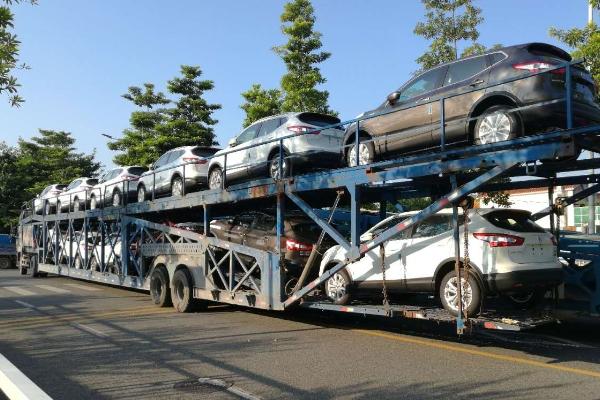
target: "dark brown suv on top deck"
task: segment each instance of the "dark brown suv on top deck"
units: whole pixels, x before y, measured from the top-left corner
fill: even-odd
[[[559,48],[545,43],[530,43],[503,48],[444,64],[419,74],[390,95],[385,103],[374,110],[367,112],[365,116],[388,112],[388,114],[359,122],[361,141],[359,152],[360,164],[368,164],[383,154],[417,151],[440,146],[440,98],[457,94],[457,96],[445,99],[446,144],[470,143],[475,144],[485,144],[511,139],[521,135],[538,133],[566,126],[565,85],[565,69],[561,68],[542,74],[496,86],[487,87],[499,82],[556,67],[571,60],[571,56]],[[596,99],[596,89],[592,76],[580,65],[572,66],[573,110],[573,120],[575,127],[600,123],[600,109]],[[356,166],[356,157],[354,148],[356,124],[351,124],[346,130],[343,155],[347,165]],[[511,112],[511,108],[530,107]],[[390,111],[415,106],[395,113]]]

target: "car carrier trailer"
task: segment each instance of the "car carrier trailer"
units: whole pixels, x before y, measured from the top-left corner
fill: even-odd
[[[91,210],[83,210],[52,215],[36,215],[31,204],[23,209],[19,230],[23,246],[19,249],[19,266],[24,274],[34,276],[49,273],[130,288],[147,290],[156,304],[163,307],[172,304],[179,311],[188,311],[215,302],[267,310],[284,311],[298,306],[318,310],[400,318],[416,318],[456,324],[458,333],[475,328],[518,330],[530,328],[556,320],[555,310],[561,306],[558,290],[547,306],[525,313],[484,309],[478,317],[468,316],[461,311],[456,319],[438,307],[400,304],[362,304],[357,302],[347,306],[339,306],[325,300],[319,293],[320,286],[336,272],[399,233],[446,207],[454,208],[455,261],[447,267],[455,269],[458,275],[473,273],[461,252],[457,207],[468,207],[469,194],[529,187],[547,187],[550,194],[557,184],[596,184],[588,189],[587,196],[598,191],[600,175],[589,174],[590,169],[600,167],[599,159],[576,160],[580,150],[600,151],[600,125],[574,127],[572,101],[571,62],[557,67],[565,69],[565,97],[557,101],[565,104],[565,128],[490,144],[457,148],[445,144],[445,97],[440,99],[440,149],[434,153],[406,155],[368,165],[307,173],[276,180],[262,179],[212,190],[186,193],[181,197],[155,198],[149,201]],[[286,206],[301,210],[349,253],[348,259],[334,266],[322,275],[294,287],[281,264],[280,249],[263,251],[210,236],[210,219],[230,214],[233,210],[276,207],[278,240],[283,234],[283,222]],[[427,208],[381,233],[365,243],[360,243],[360,206],[366,202],[378,202],[383,215],[387,205],[400,199],[428,196],[435,200]],[[339,204],[349,207],[351,232],[348,240],[314,210]],[[595,316],[599,311],[600,265],[596,256],[588,266],[595,280],[585,293],[589,299],[581,311]],[[173,227],[164,222],[173,214],[204,222],[204,234]],[[550,215],[554,233],[560,232],[555,217],[571,199],[563,199],[563,204],[551,204],[537,216]],[[353,146],[357,146],[361,121],[381,114],[350,120],[335,126],[356,124],[357,135]],[[279,140],[279,158],[284,159],[283,138]],[[566,284],[579,285],[578,278],[571,275]],[[225,154],[225,165],[228,154],[247,149],[241,145]],[[552,69],[527,75],[523,79],[543,73],[553,73]]]

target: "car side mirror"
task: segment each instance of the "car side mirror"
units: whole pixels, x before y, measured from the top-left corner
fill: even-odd
[[[153,170],[154,168],[154,164],[148,164],[147,166],[148,170]]]
[[[228,146],[230,147],[234,147],[237,146],[238,142],[237,144],[237,140],[238,139],[234,138],[232,139],[228,142]]]
[[[387,100],[390,105],[394,105],[398,100],[400,97],[400,92],[396,92],[396,91],[388,95]]]

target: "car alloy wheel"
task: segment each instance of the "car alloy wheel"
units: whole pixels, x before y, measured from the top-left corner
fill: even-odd
[[[325,287],[325,291],[328,298],[332,300],[336,304],[342,305],[347,304],[350,300],[350,278],[346,270],[341,270],[332,275],[326,282]]]
[[[78,256],[77,255],[74,261],[74,265],[75,269],[82,269],[82,265],[81,258]]]
[[[50,202],[47,201],[45,204],[45,213],[46,215],[50,215],[51,213],[51,207]]]
[[[78,212],[80,209],[80,203],[78,199],[76,198],[74,201],[73,206],[73,210],[74,212]]]
[[[144,202],[146,199],[146,193],[145,188],[144,186],[140,186],[137,191],[137,201],[140,202]]]
[[[215,168],[210,172],[209,179],[209,189],[221,189],[222,187],[223,177],[222,170],[219,168]]]
[[[56,214],[58,214],[62,213],[62,205],[60,201],[57,201],[56,212]]]
[[[90,200],[90,209],[94,210],[95,209],[97,208],[97,203],[96,196],[92,196]]]
[[[481,122],[477,127],[477,140],[479,144],[484,144],[502,142],[511,138],[511,134],[514,129],[512,120],[506,111],[497,111],[495,112],[484,116]]]
[[[276,180],[281,179],[280,175],[279,164],[279,157],[277,154],[275,157],[271,159],[269,166],[269,169],[270,177]],[[285,154],[283,160],[282,165],[281,172],[283,176],[284,177],[288,176],[288,162],[285,157]]]
[[[119,191],[115,191],[113,194],[112,199],[112,206],[115,207],[119,207],[121,204],[121,196]]]
[[[457,277],[453,277],[449,279],[444,287],[444,296],[446,303],[454,312],[458,313],[459,306],[458,299],[458,281]],[[467,310],[471,305],[473,298],[473,290],[469,282],[463,277],[460,278],[462,283],[461,288],[462,306],[463,310]]]
[[[358,147],[359,157],[359,165],[366,165],[372,162],[373,156],[371,153],[371,148],[368,143],[364,143],[360,142]],[[351,167],[357,166],[356,161],[356,148],[353,143],[347,154],[347,165]]]
[[[177,177],[173,180],[171,187],[171,195],[175,197],[182,197],[183,195],[183,182],[181,178]]]

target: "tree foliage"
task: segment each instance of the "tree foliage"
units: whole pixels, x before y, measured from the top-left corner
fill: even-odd
[[[549,32],[550,36],[557,38],[568,46],[573,49],[572,53],[573,59],[584,59],[586,65],[589,69],[595,81],[600,84],[600,29],[596,23],[591,23],[582,28],[576,28],[565,30],[554,28],[550,28]],[[600,0],[589,1],[595,9],[600,9]]]
[[[472,5],[472,0],[422,0],[426,10],[426,22],[418,22],[414,29],[414,33],[431,41],[429,48],[425,53],[416,60],[420,64],[422,69],[428,69],[442,63],[452,61],[458,58],[458,45],[459,41],[475,42],[479,36],[477,27],[483,20],[480,9]],[[468,54],[476,54],[483,46],[476,44],[468,48]]]
[[[322,34],[314,29],[316,20],[313,7],[310,0],[290,0],[285,6],[280,18],[282,24],[281,28],[282,32],[287,38],[287,43],[273,47],[274,52],[281,57],[286,67],[286,73],[282,76],[279,89],[264,89],[256,83],[246,92],[242,93],[245,103],[240,107],[247,113],[244,122],[244,127],[259,119],[282,112],[309,111],[337,115],[328,105],[329,93],[325,90],[319,90],[317,86],[327,83],[318,66],[332,55],[328,52],[320,51],[322,47]]]
[[[175,77],[167,82],[167,92],[175,97],[169,100],[162,92],[156,92],[153,84],[145,83],[143,88],[134,86],[129,88],[127,93],[121,96],[140,108],[132,112],[130,119],[130,127],[124,130],[122,138],[109,143],[108,147],[112,150],[120,152],[114,158],[114,162],[118,165],[146,165],[155,161],[161,154],[175,147],[190,145],[204,145],[208,146],[216,144],[213,126],[218,122],[212,116],[213,112],[221,108],[219,104],[210,104],[204,98],[205,92],[214,89],[213,81],[200,79],[202,72],[198,66],[181,65],[181,77]]]
[[[18,94],[18,89],[20,85],[13,73],[15,69],[26,69],[30,67],[23,63],[19,64],[19,52],[20,42],[15,34],[12,32],[14,28],[14,15],[9,7],[10,5],[20,3],[20,0],[0,0],[0,13],[0,94],[8,94],[10,106],[17,107],[25,100]],[[36,0],[28,0],[32,4],[36,4]]]
[[[0,141],[0,231],[8,231],[9,226],[17,224],[20,210],[23,203],[32,199],[50,184],[63,183],[68,183],[76,178],[84,176],[96,176],[101,166],[95,159],[95,154],[87,155],[75,151],[75,139],[67,132],[47,130],[40,130],[39,135],[29,140],[19,139],[17,147],[11,147]]]
[[[282,99],[282,92],[278,89],[263,89],[260,84],[254,84],[248,91],[241,93],[246,102],[241,107],[245,112],[246,115],[242,125],[246,127],[256,121],[265,117],[281,113]]]

